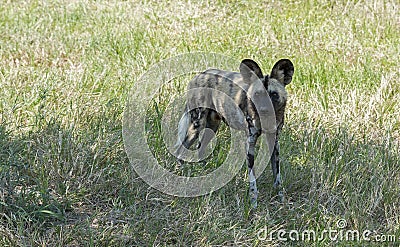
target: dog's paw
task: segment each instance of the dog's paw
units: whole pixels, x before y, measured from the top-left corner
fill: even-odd
[[[281,203],[283,203],[285,200],[284,192],[283,189],[281,189],[278,191],[278,195],[277,195],[278,197],[278,201]]]
[[[178,159],[176,160],[179,166],[183,166],[184,164],[184,160],[180,159]]]
[[[280,187],[282,183],[281,178],[279,173],[278,173],[275,179],[274,184],[273,183],[274,188],[279,188],[279,185]]]

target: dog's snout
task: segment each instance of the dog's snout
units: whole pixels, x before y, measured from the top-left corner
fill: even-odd
[[[258,109],[259,114],[264,115],[274,114],[274,112],[273,112],[271,107],[265,106],[260,106]]]

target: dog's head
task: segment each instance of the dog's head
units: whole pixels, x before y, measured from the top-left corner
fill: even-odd
[[[264,107],[267,112],[268,110],[268,105],[264,98],[269,95],[274,109],[277,120],[281,122],[286,104],[287,100],[287,93],[285,87],[291,82],[294,71],[293,63],[288,59],[280,59],[273,67],[270,75],[264,75],[257,63],[250,59],[244,59],[240,66],[240,72],[245,82],[250,85],[249,87],[248,94],[252,101],[258,105],[259,110],[263,111]],[[258,81],[259,83],[254,83]]]

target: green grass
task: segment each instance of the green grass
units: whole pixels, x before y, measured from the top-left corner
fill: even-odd
[[[345,219],[349,230],[370,230],[377,234],[395,235],[398,242],[384,242],[389,246],[398,246],[400,241],[400,156],[399,152],[400,126],[400,86],[398,82],[400,57],[400,4],[396,1],[308,1],[216,1],[212,3],[180,2],[163,3],[156,1],[131,2],[31,1],[2,1],[0,8],[0,246],[155,246],[176,245],[217,246],[237,245],[244,246],[350,246],[379,245],[374,242],[331,241],[327,238],[318,242],[257,240],[259,229],[311,230],[320,231],[336,228],[338,219]],[[151,188],[141,180],[129,164],[122,140],[122,118],[129,91],[139,77],[154,64],[172,56],[194,51],[217,52],[237,59],[254,58],[267,74],[278,58],[290,58],[295,64],[295,76],[288,88],[290,96],[281,143],[282,169],[287,201],[282,204],[276,200],[270,171],[266,170],[258,180],[260,195],[258,209],[250,211],[246,203],[247,184],[244,170],[223,188],[208,195],[195,198],[180,198],[166,195]],[[155,153],[163,153],[161,143],[152,147]],[[225,132],[220,132],[220,139],[229,138]],[[222,141],[218,148],[225,149]]]

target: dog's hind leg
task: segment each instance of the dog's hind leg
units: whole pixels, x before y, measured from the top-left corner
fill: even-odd
[[[206,148],[209,143],[216,134],[221,122],[221,117],[217,112],[213,110],[209,110],[207,117],[204,134],[202,135],[201,140],[199,143],[198,152],[199,160],[203,160]]]
[[[185,156],[184,155],[184,151],[192,146],[198,139],[200,131],[205,127],[206,121],[207,109],[203,108],[195,108],[186,113],[181,120],[179,124],[178,131],[178,137],[179,139],[177,143],[177,148],[175,152],[179,162],[182,163],[181,157]]]
[[[258,207],[257,206],[258,190],[257,191],[256,179],[253,167],[254,167],[255,151],[255,147],[257,140],[258,136],[260,135],[260,131],[249,122],[248,134],[247,147],[247,161],[248,165],[249,187],[249,194],[251,206],[254,208]]]

